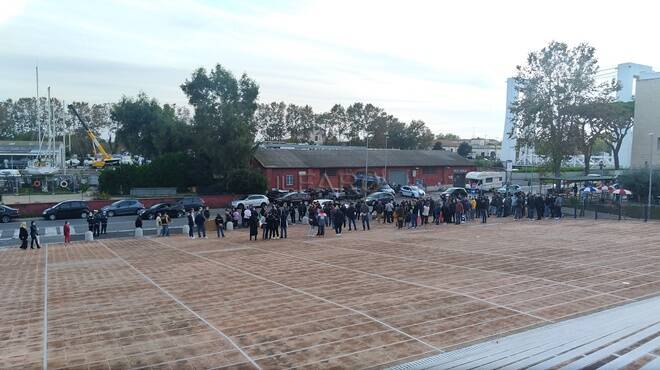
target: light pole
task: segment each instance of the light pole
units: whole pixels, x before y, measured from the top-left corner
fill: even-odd
[[[365,162],[365,172],[363,180],[363,187],[364,191],[363,195],[366,200],[368,185],[367,187],[368,177],[368,155],[369,143],[368,130],[367,132],[365,128],[366,147]]]
[[[386,133],[385,138],[385,159],[386,159],[383,173],[385,180],[386,184],[387,182],[388,184],[387,173],[388,156],[387,147],[388,136]]]
[[[651,208],[652,186],[653,163],[654,147],[654,133],[649,133],[650,141],[650,153],[649,166],[648,197],[647,210],[645,222],[646,220],[647,222],[650,217]]]

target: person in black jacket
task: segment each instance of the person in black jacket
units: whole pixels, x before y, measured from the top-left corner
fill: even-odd
[[[535,206],[537,214],[537,220],[541,220],[543,218],[544,214],[545,206],[545,202],[542,196],[539,194],[535,199]]]
[[[100,219],[101,223],[101,228],[100,233],[103,234],[107,234],[108,217],[106,213],[107,212],[102,212],[101,215]]]
[[[141,216],[138,215],[135,222],[135,228],[142,228],[143,226]]]
[[[283,208],[281,209],[280,218],[280,239],[285,238],[287,238],[287,218],[289,214],[289,210],[286,204],[285,204]]]
[[[353,203],[350,203],[348,207],[345,210],[345,214],[348,219],[348,223],[349,231],[353,230],[357,231],[356,220],[357,215],[357,211]]]
[[[206,238],[205,223],[205,218],[202,210],[200,208],[200,210],[195,216],[194,220],[197,227],[197,233],[199,238]]]
[[[19,239],[21,240],[21,244],[20,248],[23,249],[27,249],[28,245],[27,241],[28,237],[28,233],[27,228],[25,223],[22,223],[19,230]]]
[[[40,249],[40,246],[38,238],[39,234],[37,225],[36,225],[35,221],[31,221],[30,232],[30,236],[31,240],[30,245],[31,249],[34,249],[34,244],[36,243],[37,248]]]
[[[195,218],[193,210],[190,210],[187,215],[187,221],[189,229],[188,234],[189,238],[195,239],[194,238]]]
[[[219,238],[222,234],[223,239],[225,237],[224,232],[224,220],[220,213],[217,213],[216,217],[215,218],[215,223],[217,231],[217,235]]]

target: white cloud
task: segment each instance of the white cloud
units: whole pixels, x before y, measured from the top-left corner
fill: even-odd
[[[19,15],[24,9],[26,4],[26,0],[11,0],[5,1],[0,2],[0,25]]]
[[[423,0],[415,1],[339,0],[281,1],[248,3],[241,1],[139,1],[119,0],[103,2],[65,0],[54,2],[0,2],[0,7],[13,7],[9,12],[0,11],[0,80],[7,81],[0,89],[0,98],[23,93],[16,86],[32,86],[32,65],[22,69],[16,62],[12,70],[3,67],[3,55],[19,56],[26,61],[49,58],[85,60],[99,66],[96,84],[88,85],[89,77],[77,78],[79,67],[72,67],[67,75],[64,65],[53,85],[71,85],[64,89],[80,98],[92,94],[100,99],[117,100],[122,93],[133,94],[141,89],[165,101],[185,102],[178,86],[187,73],[199,66],[209,67],[219,62],[238,74],[246,72],[260,83],[262,101],[279,100],[299,104],[310,104],[317,110],[325,110],[337,102],[371,101],[402,119],[424,119],[435,131],[454,132],[468,136],[473,134],[501,137],[504,115],[505,81],[531,50],[539,49],[552,40],[566,41],[571,44],[586,41],[597,47],[602,67],[609,67],[628,61],[660,66],[660,49],[653,47],[657,42],[656,19],[659,5],[636,0],[626,2],[585,0],[525,1],[520,0],[453,2]],[[125,73],[103,67],[105,63],[126,66]],[[105,82],[111,87],[102,92],[95,90]],[[158,73],[138,72],[154,68]]]

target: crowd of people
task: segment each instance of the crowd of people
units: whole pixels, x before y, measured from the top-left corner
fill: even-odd
[[[341,236],[344,231],[357,231],[359,223],[363,231],[370,231],[372,220],[386,224],[392,224],[399,229],[408,228],[412,229],[431,224],[459,224],[478,221],[486,224],[489,217],[513,217],[514,220],[551,218],[560,219],[562,215],[563,198],[561,194],[556,195],[550,194],[544,196],[539,194],[518,192],[514,194],[502,194],[496,193],[490,196],[483,194],[464,196],[443,195],[439,198],[410,199],[385,201],[377,201],[369,205],[363,201],[349,202],[327,201],[322,204],[316,201],[285,204],[273,204],[259,208],[255,207],[226,209],[217,213],[213,220],[218,238],[224,237],[227,224],[231,222],[233,228],[249,228],[249,240],[257,240],[261,232],[261,240],[284,239],[288,237],[288,224],[307,223],[309,227],[308,236],[325,237],[327,228],[334,230],[334,235]],[[208,206],[187,212],[188,237],[207,238],[207,222],[211,221],[211,212]],[[88,228],[96,238],[107,233],[108,217],[104,212],[94,210],[87,218]],[[40,248],[39,239],[39,229],[33,220],[28,231],[26,223],[21,225],[19,233],[22,248],[27,250],[28,238],[31,238],[31,248]],[[171,217],[166,213],[158,213],[155,218],[158,236],[165,237],[170,235]],[[63,230],[65,245],[71,242],[71,232],[69,222],[65,221]],[[143,228],[143,222],[139,215],[135,221],[135,228]]]
[[[394,224],[398,229],[419,227],[430,224],[457,224],[476,221],[487,223],[489,217],[513,217],[516,221],[523,218],[534,219],[553,218],[558,219],[562,217],[563,199],[561,195],[545,195],[519,192],[514,194],[501,195],[497,193],[490,196],[483,194],[463,197],[459,196],[442,196],[436,199],[430,197],[422,199],[405,199],[401,201],[377,201],[369,206],[364,201],[350,202],[325,202],[321,204],[315,201],[296,204],[269,205],[260,209],[251,207],[226,210],[224,216],[217,216],[231,222],[237,228],[242,227],[250,229],[250,240],[257,240],[261,229],[261,239],[286,238],[288,225],[306,221],[309,225],[309,236],[325,237],[327,228],[334,230],[335,235],[340,236],[346,231],[358,230],[358,223],[361,223],[363,232],[370,229],[370,221],[374,219],[383,223]]]

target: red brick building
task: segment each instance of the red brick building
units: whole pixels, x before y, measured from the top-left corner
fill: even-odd
[[[354,175],[365,173],[365,164],[368,164],[368,174],[383,177],[392,185],[422,184],[426,186],[464,186],[465,173],[476,170],[473,162],[462,157],[455,153],[444,151],[384,149],[368,149],[357,147],[339,147],[299,145],[271,146],[257,148],[253,161],[253,167],[258,169],[268,178],[268,187],[290,190],[298,190],[310,188],[341,187],[354,184]]]

